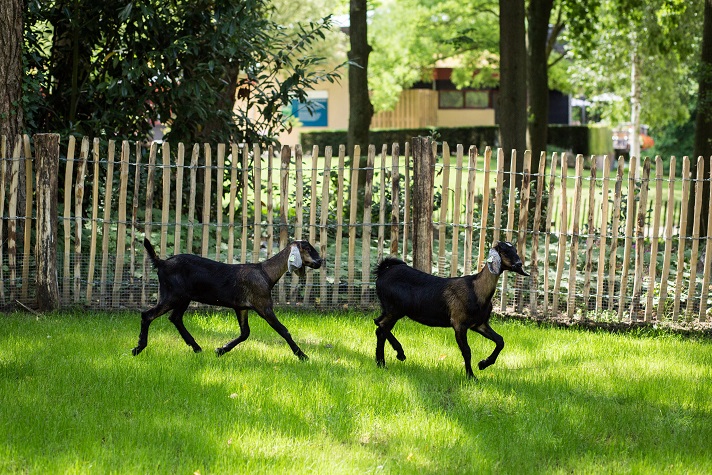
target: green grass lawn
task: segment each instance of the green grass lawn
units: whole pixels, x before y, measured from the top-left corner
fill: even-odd
[[[136,358],[129,354],[138,337],[139,314],[58,313],[38,318],[27,314],[3,314],[0,335],[0,473],[290,473],[444,473],[712,473],[712,341],[658,332],[623,334],[559,329],[512,321],[493,322],[507,344],[497,364],[478,374],[478,380],[467,381],[452,330],[427,328],[408,321],[399,322],[394,332],[404,345],[408,360],[400,363],[387,345],[387,369],[375,367],[373,315],[277,312],[310,360],[301,363],[277,334],[254,314],[250,339],[220,359],[211,350],[236,336],[239,328],[232,314],[203,311],[186,316],[186,324],[206,352],[194,355],[165,317],[154,322],[147,349]],[[473,333],[469,336],[475,362],[490,353],[494,345]]]

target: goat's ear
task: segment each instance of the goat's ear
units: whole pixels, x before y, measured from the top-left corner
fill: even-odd
[[[290,254],[288,258],[288,270],[291,272],[302,267],[302,263],[301,254],[299,248],[296,244],[292,244],[290,251]]]
[[[488,259],[486,260],[488,268],[491,273],[495,275],[500,275],[502,272],[502,263],[501,258],[498,252],[494,248],[490,249]]]

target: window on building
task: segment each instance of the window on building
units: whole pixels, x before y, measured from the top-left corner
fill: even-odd
[[[490,107],[490,93],[486,90],[441,90],[439,93],[439,109],[469,109],[486,108]]]
[[[461,91],[439,91],[439,108],[443,109],[456,108],[464,108],[464,97]]]
[[[465,97],[465,108],[485,108],[489,107],[489,91],[464,91]]]

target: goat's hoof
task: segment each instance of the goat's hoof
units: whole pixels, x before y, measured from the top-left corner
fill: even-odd
[[[139,347],[138,346],[132,349],[132,355],[135,356],[136,356],[141,353],[141,351],[145,348]]]
[[[194,353],[201,353],[203,351],[201,347],[197,346],[199,347],[194,347],[193,349]]]
[[[385,368],[386,365],[384,360],[377,360],[376,359],[377,367],[384,368]]]
[[[297,353],[296,356],[302,361],[307,361],[309,358],[305,353],[301,352],[299,353]]]
[[[473,372],[470,372],[466,374],[467,379],[470,380],[476,380],[476,378]]]
[[[491,364],[486,359],[479,362],[478,365],[479,370],[483,370],[490,366]]]
[[[217,357],[219,357],[225,354],[226,352],[226,350],[224,348],[220,347],[218,348],[216,348],[215,352]]]
[[[406,358],[405,354],[402,353],[397,355],[396,354],[396,358],[400,361],[405,361],[406,359]]]

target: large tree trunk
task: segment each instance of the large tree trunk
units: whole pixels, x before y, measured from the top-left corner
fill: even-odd
[[[630,159],[636,161],[635,176],[636,180],[640,180],[641,170],[641,145],[640,138],[641,94],[640,71],[640,58],[637,52],[636,38],[631,46],[631,125],[629,133],[629,139],[630,147],[629,151]]]
[[[548,134],[549,97],[548,80],[548,60],[549,52],[547,47],[549,31],[548,27],[553,5],[553,0],[530,1],[527,13],[528,19],[528,44],[529,52],[528,71],[529,135],[529,148],[532,152],[531,163],[532,170],[538,170],[540,153],[546,150]]]
[[[7,139],[8,154],[12,153],[19,135],[24,133],[24,112],[22,106],[22,87],[23,73],[22,56],[23,34],[23,18],[24,4],[23,0],[0,0],[0,136],[5,135]],[[20,167],[20,172],[18,178],[18,204],[17,208],[19,215],[23,216],[26,202],[26,178],[24,162]],[[17,231],[18,237],[24,234],[24,220],[18,223]],[[20,157],[24,157],[24,147],[20,146]],[[7,173],[7,177],[9,181],[11,174]],[[4,211],[0,210],[0,216]]]
[[[349,120],[347,138],[347,154],[353,158],[354,145],[359,145],[361,149],[361,158],[359,164],[351,164],[365,169],[367,152],[369,141],[369,130],[373,112],[373,107],[369,97],[368,82],[368,58],[371,51],[367,36],[367,0],[350,0],[350,25],[349,32],[351,49],[348,54],[348,58],[352,63],[349,67],[348,73],[349,85]],[[365,179],[365,170],[359,172],[359,187],[363,186]]]
[[[505,171],[509,171],[510,155],[514,148],[517,152],[516,172],[523,172],[523,158],[526,145],[527,117],[527,106],[526,95],[527,87],[526,68],[527,60],[525,40],[525,11],[524,0],[500,0],[500,15],[499,19],[500,33],[500,75],[499,112],[500,144],[505,154]],[[522,181],[522,175],[517,175],[516,186],[520,186]],[[509,175],[505,173],[504,184],[508,186]]]
[[[709,176],[710,170],[710,159],[712,155],[712,0],[705,0],[704,19],[701,53],[701,61],[699,77],[698,104],[695,129],[694,154],[691,173],[693,177],[697,174],[697,157],[704,156],[704,178],[702,208],[696,210],[694,206],[695,198],[695,187],[692,187],[688,217],[688,236],[691,232],[693,220],[695,213],[700,213],[700,236],[707,236],[707,219],[710,202],[709,198],[710,188]]]
[[[8,144],[10,148],[14,145],[15,137],[23,132],[24,124],[24,118],[22,106],[22,80],[23,76],[22,59],[23,29],[23,16],[24,4],[23,0],[0,0],[0,135],[8,136]]]

